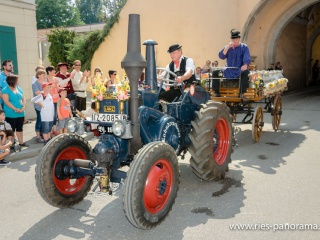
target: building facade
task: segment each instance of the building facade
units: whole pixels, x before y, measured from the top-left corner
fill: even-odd
[[[140,14],[141,40],[154,39],[158,44],[156,48],[156,59],[158,67],[163,67],[170,61],[170,57],[167,53],[168,46],[177,43],[183,46],[184,55],[194,58],[196,66],[204,66],[206,60],[218,60],[220,66],[226,65],[224,61],[218,59],[218,53],[230,40],[230,30],[235,29],[241,31],[242,42],[248,44],[252,59],[259,70],[266,69],[272,63],[280,62],[284,70],[284,74],[289,80],[289,89],[297,89],[307,86],[311,78],[311,67],[315,59],[320,59],[320,42],[319,38],[320,30],[319,26],[320,20],[320,0],[314,0],[209,0],[179,0],[175,1],[165,0],[160,1],[154,0],[129,0],[120,14],[119,20],[96,52],[92,61],[92,68],[99,66],[105,73],[110,69],[118,70],[121,76],[124,72],[121,68],[121,62],[126,53],[128,22],[128,17],[130,13]],[[144,46],[141,53],[145,51]]]
[[[0,57],[1,63],[5,60],[9,59],[13,61],[14,67],[14,73],[19,76],[19,83],[24,91],[26,99],[30,99],[32,95],[32,91],[31,84],[32,78],[35,74],[35,67],[39,64],[38,57],[37,35],[36,26],[36,14],[35,10],[36,6],[34,0],[0,0]]]

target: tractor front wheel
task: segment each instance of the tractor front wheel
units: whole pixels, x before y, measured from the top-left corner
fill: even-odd
[[[123,199],[124,205],[124,210],[127,218],[135,227],[143,229],[150,229],[156,226],[162,222],[170,211],[177,195],[179,180],[178,160],[174,150],[171,146],[163,142],[151,142],[143,147],[138,153],[131,164],[129,172],[125,182],[125,186]]]
[[[91,159],[92,150],[88,142],[80,136],[73,134],[63,134],[54,138],[46,144],[46,145],[42,150],[37,160],[35,177],[37,189],[41,196],[46,202],[55,207],[64,208],[72,206],[82,201],[90,189],[93,179],[91,176],[82,177],[77,179],[71,179],[67,176],[63,174],[63,168],[68,164],[70,160],[79,159],[83,159],[90,160]]]

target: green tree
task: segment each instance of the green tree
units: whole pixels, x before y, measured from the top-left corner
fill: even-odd
[[[102,30],[98,30],[87,33],[88,34],[78,36],[70,46],[68,53],[68,58],[70,62],[72,62],[77,59],[81,60],[82,64],[82,68],[83,70],[91,68],[91,61],[93,56],[95,52],[106,37],[109,33],[114,24],[118,21],[120,12],[122,8],[120,8],[110,15],[108,19],[107,23]],[[125,4],[126,0],[124,3]]]
[[[48,39],[51,44],[49,50],[48,57],[52,65],[56,67],[59,62],[68,62],[68,51],[70,50],[71,46],[74,42],[75,36],[76,38],[76,33],[73,31],[68,30],[68,29],[61,28],[59,29],[53,29],[48,35]]]
[[[76,2],[75,2],[80,14],[80,17],[83,22],[87,24],[103,22],[106,20],[106,17],[104,13],[104,9],[101,0],[76,0]]]
[[[121,11],[123,7],[127,1],[128,0],[101,0],[103,4],[105,13],[105,16],[108,18],[116,12],[119,11]]]
[[[77,25],[83,25],[80,19],[80,15],[78,9],[74,6],[70,0],[36,0],[37,7],[36,8],[36,12],[37,28],[40,29],[47,28],[72,26]]]

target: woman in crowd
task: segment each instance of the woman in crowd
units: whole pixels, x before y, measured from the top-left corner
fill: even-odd
[[[13,133],[15,131],[20,146],[25,147],[29,147],[23,140],[23,126],[25,114],[26,101],[22,90],[19,85],[18,76],[14,75],[7,76],[7,80],[8,87],[4,88],[2,92],[2,96],[4,103],[4,111],[6,115],[6,121],[11,125]]]
[[[45,83],[46,77],[46,72],[43,70],[41,69],[37,71],[36,75],[36,79],[37,79],[32,85],[33,97],[34,97],[42,93],[42,85],[44,81]],[[42,143],[45,141],[41,138],[41,134],[40,133],[42,128],[41,121],[41,116],[40,114],[41,108],[38,104],[34,104],[34,106],[36,113],[37,117],[35,126],[36,138],[36,142],[38,143]]]
[[[48,66],[46,69],[48,83],[52,83],[50,94],[52,97],[54,105],[54,115],[52,131],[52,136],[58,135],[57,128],[56,130],[57,114],[57,103],[60,97],[58,91],[59,91],[59,87],[57,79],[55,77],[55,68],[52,66]]]
[[[97,77],[101,78],[101,81],[105,81],[103,79],[103,74],[100,68],[98,67],[97,66],[94,70],[93,75],[91,78],[91,84],[94,89],[95,83],[95,81]]]
[[[110,78],[106,83],[105,85],[107,89],[108,88],[112,85],[118,84],[117,83],[116,81],[117,71],[113,70],[109,70],[108,75],[109,73],[109,78]]]

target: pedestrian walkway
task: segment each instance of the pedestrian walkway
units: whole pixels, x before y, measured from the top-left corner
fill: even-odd
[[[11,152],[5,159],[8,161],[16,161],[28,158],[35,157],[39,155],[44,145],[43,143],[38,143],[36,142],[35,129],[35,119],[31,119],[29,123],[24,124],[23,129],[23,136],[24,142],[28,144],[30,146],[28,147],[22,147],[21,151],[19,152]],[[87,140],[93,139],[94,135],[92,132],[88,132],[81,136],[83,137]]]

